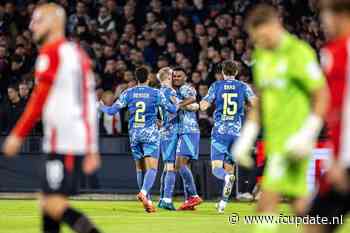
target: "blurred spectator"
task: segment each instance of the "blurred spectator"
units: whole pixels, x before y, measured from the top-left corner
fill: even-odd
[[[15,125],[21,114],[23,113],[25,105],[23,101],[21,100],[17,86],[13,85],[10,85],[7,89],[8,94],[7,97],[8,99],[3,104],[1,108],[1,113],[2,131],[3,133],[8,134]]]
[[[29,98],[30,93],[30,89],[29,85],[25,82],[21,82],[18,87],[19,87],[19,95],[21,99],[24,103],[28,103],[27,102]]]
[[[75,13],[69,16],[68,21],[68,30],[71,34],[72,33],[75,31],[76,27],[79,23],[82,24],[88,25],[90,20],[89,16],[87,14],[86,6],[84,2],[85,1],[77,1],[75,11]]]
[[[100,33],[104,33],[109,32],[115,29],[115,23],[113,19],[111,14],[106,7],[102,6],[99,10],[99,12],[97,20],[97,26],[98,30]]]
[[[245,13],[257,0],[218,1],[212,0],[151,0],[147,1],[125,0],[78,0],[74,1],[62,0],[55,0],[65,8],[68,16],[67,25],[67,31],[71,39],[78,42],[92,58],[98,95],[105,91],[111,91],[118,97],[123,90],[136,85],[133,74],[134,69],[142,65],[148,65],[151,71],[150,80],[152,86],[158,87],[154,74],[164,66],[180,66],[189,74],[190,81],[199,93],[198,101],[206,90],[214,81],[222,79],[220,64],[223,60],[233,59],[240,63],[240,74],[238,79],[245,82],[251,82],[251,68],[254,63],[251,59],[252,47],[243,26]],[[0,100],[5,104],[8,94],[8,87],[20,83],[20,94],[22,99],[28,99],[28,94],[22,94],[26,83],[32,90],[33,80],[33,68],[37,52],[37,48],[32,41],[28,25],[31,16],[37,4],[48,1],[42,0],[35,1],[0,1]],[[325,40],[318,17],[317,0],[298,1],[294,0],[263,0],[275,5],[287,29],[306,41],[319,50]],[[206,118],[211,114],[199,113],[202,130],[208,130],[211,121]]]

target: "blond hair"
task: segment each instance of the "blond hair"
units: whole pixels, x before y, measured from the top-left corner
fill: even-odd
[[[157,79],[161,82],[165,81],[168,77],[172,75],[172,69],[169,67],[165,67],[161,69],[160,69],[157,74]]]

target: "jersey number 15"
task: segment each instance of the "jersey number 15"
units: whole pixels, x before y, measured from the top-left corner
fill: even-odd
[[[236,93],[224,93],[222,96],[224,100],[223,109],[223,114],[227,116],[232,116],[236,114],[237,112],[237,102],[232,98],[238,97],[238,94]]]

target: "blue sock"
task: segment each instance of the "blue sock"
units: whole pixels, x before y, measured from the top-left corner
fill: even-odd
[[[142,188],[144,176],[143,178],[143,171],[136,170],[138,171],[136,171],[137,179],[137,183],[140,191]]]
[[[185,180],[181,177],[182,179],[184,191],[184,196],[185,202],[187,200],[189,196],[188,191],[185,184]]]
[[[153,186],[154,183],[156,178],[157,173],[157,169],[153,169],[147,169],[146,174],[145,172],[144,180],[143,184],[142,189],[141,191],[147,193],[145,194],[149,194],[150,191]]]
[[[164,198],[170,198],[170,200],[173,196],[174,186],[175,188],[176,173],[173,171],[167,171],[165,178],[164,193]]]
[[[224,180],[226,175],[229,174],[223,169],[225,168],[213,168],[212,170],[212,174],[216,177],[221,180]]]
[[[181,167],[180,166],[179,172],[184,182],[185,186],[185,190],[187,190],[189,196],[193,196],[197,195],[196,185],[195,187],[195,185],[193,176],[191,171],[186,165]]]
[[[162,200],[164,196],[165,182],[166,175],[167,173],[166,169],[164,169],[161,176],[160,181],[160,200]]]

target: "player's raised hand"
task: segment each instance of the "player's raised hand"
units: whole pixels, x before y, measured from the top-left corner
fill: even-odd
[[[90,153],[86,155],[83,162],[83,170],[85,174],[89,175],[96,171],[101,165],[101,161],[100,154],[98,153]]]
[[[6,157],[12,157],[16,155],[19,151],[22,145],[23,139],[20,138],[14,135],[11,135],[7,137],[5,141],[2,150],[3,148],[3,152]]]

